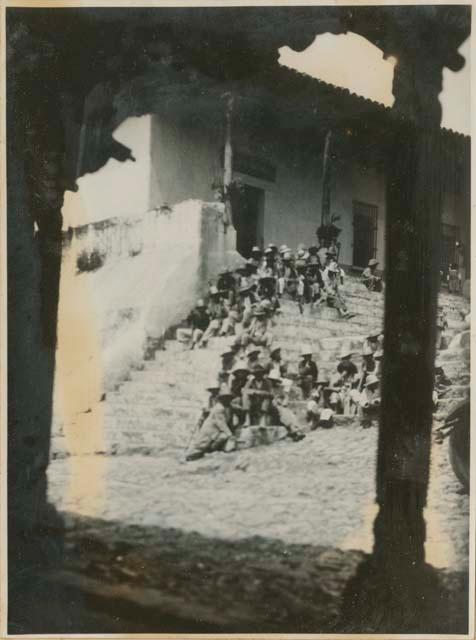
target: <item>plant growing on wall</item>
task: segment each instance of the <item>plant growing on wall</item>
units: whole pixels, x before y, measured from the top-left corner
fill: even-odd
[[[105,261],[105,253],[100,251],[99,249],[94,249],[90,251],[84,249],[78,254],[76,263],[78,272],[89,272],[94,271],[102,267]]]
[[[330,222],[321,224],[318,228],[316,232],[319,242],[323,246],[328,247],[332,242],[337,243],[337,239],[340,234],[342,230],[334,224],[336,222],[341,219],[339,215],[332,215],[330,221]]]

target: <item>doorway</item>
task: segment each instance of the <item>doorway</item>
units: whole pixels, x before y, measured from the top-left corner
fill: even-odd
[[[353,252],[353,265],[364,268],[368,266],[368,261],[376,255],[377,226],[378,214],[378,207],[373,205],[357,201],[353,201],[353,225],[354,229]]]
[[[251,250],[254,245],[262,246],[264,241],[263,233],[264,203],[265,193],[263,189],[244,184],[236,197],[232,208],[233,222],[237,235],[237,251],[246,258],[250,257]]]

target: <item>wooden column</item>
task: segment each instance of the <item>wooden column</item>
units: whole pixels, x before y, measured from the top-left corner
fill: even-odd
[[[330,223],[330,150],[332,134],[331,129],[326,134],[323,153],[322,178],[322,189],[321,212],[321,225],[323,226]]]
[[[224,168],[223,181],[224,189],[225,217],[224,222],[226,231],[227,225],[232,224],[232,207],[230,187],[233,180],[233,156],[232,133],[232,123],[234,103],[234,95],[230,93],[226,95],[225,118],[225,131],[224,154]]]
[[[387,173],[387,226],[384,360],[377,468],[377,493],[378,513],[374,525],[374,546],[372,555],[349,586],[345,601],[345,612],[354,631],[396,633],[432,633],[432,612],[443,597],[436,573],[425,561],[426,525],[424,515],[429,480],[437,301],[439,281],[439,239],[441,204],[441,108],[438,98],[442,85],[443,61],[435,57],[403,53],[399,57],[393,84],[395,125],[393,139],[389,149]]]

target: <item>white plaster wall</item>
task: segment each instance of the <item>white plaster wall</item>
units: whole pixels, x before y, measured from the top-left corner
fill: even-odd
[[[295,248],[300,242],[308,245],[317,241],[316,230],[320,224],[321,210],[322,155],[303,150],[299,145],[281,145],[277,140],[270,146],[267,157],[276,167],[276,182],[270,182],[235,172],[235,177],[250,185],[261,188],[265,191],[264,210],[264,242],[285,243]],[[150,206],[159,206],[165,202],[172,204],[187,198],[212,199],[211,185],[214,179],[221,176],[220,152],[222,144],[222,132],[185,126],[174,115],[153,115],[152,128]],[[331,213],[342,216],[336,224],[342,228],[341,240],[341,261],[345,264],[352,264],[353,218],[352,201],[358,200],[379,206],[377,257],[383,266],[385,255],[385,179],[383,172],[369,168],[365,174],[357,167],[341,162],[336,166],[333,178]],[[247,132],[240,132],[235,126],[234,133],[235,143],[238,148],[247,148],[249,143]]]
[[[66,192],[65,201],[63,208],[63,228],[74,227],[114,217],[124,218],[145,213],[149,207],[150,159],[151,137],[151,116],[144,116],[137,118],[129,118],[118,127],[113,137],[131,149],[136,161],[120,162],[112,159],[96,173],[83,176],[78,181],[78,189],[76,193]]]

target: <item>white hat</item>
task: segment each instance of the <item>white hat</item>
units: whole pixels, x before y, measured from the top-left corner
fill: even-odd
[[[380,382],[376,375],[372,374],[369,374],[367,378],[364,386],[367,387],[372,386],[378,384]]]

